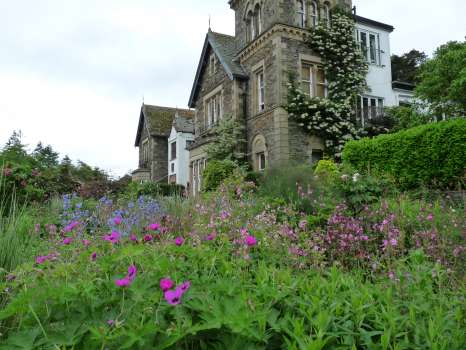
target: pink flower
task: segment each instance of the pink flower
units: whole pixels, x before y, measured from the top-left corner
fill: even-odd
[[[139,241],[138,240],[137,236],[135,234],[131,234],[130,239],[130,241],[135,242]]]
[[[251,235],[248,235],[245,240],[245,243],[249,246],[251,247],[256,245],[257,243],[257,241],[255,237]]]
[[[159,223],[152,223],[154,224],[150,224],[149,227],[150,230],[155,231],[159,230],[161,226],[160,225]]]
[[[97,253],[95,252],[93,254],[92,252],[90,259],[92,260],[90,261],[95,261],[97,258]]]
[[[171,305],[177,305],[181,303],[181,298],[183,294],[181,290],[176,289],[175,291],[171,290],[169,290],[164,292],[164,296],[167,302]]]
[[[72,243],[73,239],[70,237],[68,237],[63,240],[63,245],[68,245]]]
[[[120,225],[122,222],[122,218],[118,216],[114,218],[113,221],[115,225]]]
[[[393,247],[397,246],[398,242],[396,239],[392,239],[391,238],[390,243]]]
[[[128,274],[127,276],[131,282],[135,279],[137,273],[137,269],[135,265],[131,265],[128,269]]]
[[[177,237],[175,240],[175,244],[178,246],[179,246],[183,245],[184,241],[185,240],[181,237]]]
[[[433,221],[433,214],[431,213],[425,218],[429,221]]]
[[[107,235],[103,237],[103,240],[110,242],[113,244],[118,243],[118,242],[120,239],[120,235],[117,231],[113,231],[110,235]]]
[[[241,228],[240,230],[240,234],[243,236],[247,236],[248,234],[248,230],[245,228]]]
[[[40,256],[36,258],[36,263],[39,264],[43,264],[45,261],[49,260],[49,256]]]
[[[83,245],[86,247],[88,247],[91,243],[89,240],[85,239],[83,241]]]
[[[146,242],[151,242],[153,240],[153,236],[150,234],[146,234],[143,239],[145,243]]]
[[[109,320],[108,319],[107,324],[111,327],[115,325],[115,321],[113,320]]]
[[[126,277],[125,278],[116,280],[115,281],[116,286],[121,287],[129,287],[131,284],[130,278]]]
[[[207,241],[211,241],[215,239],[216,235],[212,233],[212,234],[207,235],[206,238]]]
[[[190,281],[186,281],[184,282],[175,289],[182,291],[181,292],[182,294],[186,293],[189,289],[191,285],[191,282]]]
[[[160,280],[160,288],[161,288],[163,292],[165,292],[170,289],[174,286],[174,282],[170,279],[169,278],[165,278]]]
[[[13,172],[14,171],[10,168],[5,168],[3,171],[5,177],[11,176]]]

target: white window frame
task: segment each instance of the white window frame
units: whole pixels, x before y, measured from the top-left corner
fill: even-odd
[[[258,112],[263,112],[265,109],[265,76],[263,68],[256,73],[257,87],[257,102]]]
[[[319,20],[318,5],[316,1],[312,1],[311,4],[311,15],[312,27],[315,28],[316,28],[317,25]]]
[[[357,29],[357,37],[358,43],[364,57],[369,64],[374,65],[380,66],[381,64],[380,36],[380,34],[378,33],[362,29]],[[366,41],[364,47],[363,45],[362,36],[365,35]],[[371,41],[371,37],[375,38]],[[371,46],[373,42],[374,46]]]
[[[318,70],[323,70],[322,65],[304,60],[301,60],[301,67],[300,71],[301,79],[301,88],[303,83],[307,83],[309,87],[310,97],[317,97],[317,87],[319,85],[324,87],[324,96],[318,96],[320,98],[328,98],[328,84],[325,75],[324,71],[324,83],[318,82],[317,75]],[[304,68],[309,68],[309,77],[303,77],[302,74]]]
[[[327,2],[326,4],[325,2],[323,10],[324,15],[324,19],[326,23],[327,26],[330,27],[330,18],[331,20],[330,13],[330,6]]]
[[[358,117],[361,121],[362,125],[364,128],[366,120],[370,120],[377,116],[377,111],[381,108],[382,112],[385,105],[385,99],[379,96],[365,95],[358,95],[358,109],[359,113]],[[364,110],[364,99],[367,99],[367,105],[368,109],[366,114]]]

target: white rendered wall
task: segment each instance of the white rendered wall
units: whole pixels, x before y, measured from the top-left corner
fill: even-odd
[[[380,56],[380,65],[369,64],[369,71],[366,79],[370,90],[366,94],[367,96],[380,97],[384,99],[384,106],[398,106],[395,95],[392,89],[391,55],[390,46],[390,33],[380,28],[366,25],[367,24],[356,23],[356,28],[365,31],[378,34],[379,36],[379,47],[381,51]]]
[[[172,127],[171,133],[168,140],[168,176],[176,174],[176,184],[182,185],[186,187],[189,180],[189,151],[186,150],[187,141],[194,141],[194,135],[190,133],[186,133],[178,132]],[[170,161],[171,143],[175,142],[175,140],[177,144],[176,149],[176,159]],[[172,165],[174,163],[174,172],[171,171]]]

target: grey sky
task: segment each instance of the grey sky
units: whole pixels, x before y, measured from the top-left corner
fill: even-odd
[[[137,166],[137,153],[133,147],[142,95],[146,103],[182,107],[186,106],[208,24],[208,15],[212,15],[212,30],[234,34],[234,15],[225,0],[177,1],[145,0],[0,0],[0,145],[3,145],[13,130],[22,129],[27,144],[33,147],[39,140],[51,145],[60,153],[112,171],[116,175],[121,175]],[[400,54],[414,48],[430,54],[439,45],[449,40],[462,40],[466,34],[466,0],[445,0],[441,2],[428,0],[354,0],[359,15],[394,25],[395,31],[391,37],[392,52]]]

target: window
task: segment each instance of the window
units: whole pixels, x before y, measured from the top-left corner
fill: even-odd
[[[149,164],[150,156],[150,152],[149,141],[150,140],[146,139],[142,141],[141,159],[140,166],[143,168],[148,168]]]
[[[299,26],[303,28],[306,28],[307,24],[306,2],[305,0],[298,0],[298,14]]]
[[[313,28],[315,28],[317,26],[318,22],[318,6],[316,1],[312,1],[311,6],[311,23]]]
[[[209,71],[210,75],[212,75],[216,73],[217,59],[215,53],[212,53],[210,57],[209,67]]]
[[[257,154],[257,156],[258,170],[261,171],[265,170],[266,166],[266,157],[265,152],[261,152]]]
[[[301,67],[301,88],[303,92],[311,97],[319,97],[323,98],[327,96],[327,86],[325,78],[325,74],[323,68],[315,64],[304,62],[302,62]]]
[[[361,123],[363,127],[367,121],[373,119],[379,118],[383,116],[384,112],[384,102],[383,98],[379,97],[365,96],[358,96],[357,101],[356,110],[358,119]]]
[[[247,16],[246,25],[247,23],[247,36],[248,42],[254,40],[256,36],[255,29],[254,16],[252,11],[250,11]]]
[[[330,10],[330,5],[327,3],[324,4],[323,13],[323,18],[327,26],[330,26],[330,21],[331,17]]]
[[[358,30],[358,36],[359,44],[361,48],[361,51],[363,55],[370,64],[381,65],[381,56],[380,58],[381,53],[380,49],[379,34]]]
[[[172,142],[170,145],[170,160],[172,160],[176,159],[176,142]]]
[[[318,162],[323,159],[323,151],[320,149],[312,149],[312,156],[311,154],[312,160],[312,164],[316,164]]]
[[[261,71],[257,72],[256,75],[257,89],[257,93],[258,111],[260,112],[265,110],[265,84],[264,73],[262,69]]]
[[[259,4],[257,4],[255,8],[254,15],[254,30],[255,36],[257,36],[261,34],[262,30],[262,22],[261,24],[262,19],[261,8]]]
[[[206,100],[206,120],[205,125],[207,129],[213,126],[222,118],[223,114],[223,94],[224,93],[220,92]]]
[[[174,173],[175,171],[175,164],[173,163],[171,163],[171,173]]]

